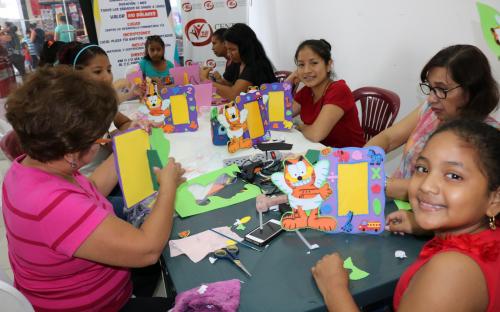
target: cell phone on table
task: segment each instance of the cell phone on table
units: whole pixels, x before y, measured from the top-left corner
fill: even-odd
[[[271,219],[264,223],[262,230],[258,227],[245,235],[245,240],[258,246],[263,246],[267,245],[270,241],[283,231],[280,220]]]

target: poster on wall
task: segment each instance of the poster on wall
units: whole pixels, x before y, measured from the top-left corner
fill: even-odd
[[[224,0],[220,1],[206,0],[181,0],[181,14],[184,27],[183,32],[184,38],[183,42],[184,60],[186,65],[190,65],[194,63],[199,63],[203,66],[209,66],[215,68],[220,72],[224,72],[226,60],[215,56],[212,50],[211,37],[213,33],[220,28],[228,28],[237,23],[244,23],[248,24],[248,0]]]
[[[116,78],[124,78],[127,67],[137,63],[144,55],[144,45],[147,37],[153,35],[160,35],[165,43],[165,58],[173,62],[174,58],[175,40],[175,36],[168,19],[167,10],[164,0],[150,0],[146,1],[120,0],[111,1],[105,0],[93,0],[93,12],[99,46],[105,50],[109,57],[113,69],[113,73]]]
[[[489,47],[500,61],[500,12],[494,8],[479,2],[478,1],[477,6],[481,22],[481,26],[483,33],[483,35]]]
[[[50,30],[54,29],[56,25],[55,25],[53,13],[52,9],[46,8],[41,8],[40,13],[41,11],[42,27],[45,30]]]

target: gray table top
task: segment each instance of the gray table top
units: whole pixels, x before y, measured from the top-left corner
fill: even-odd
[[[284,232],[273,240],[265,251],[259,252],[240,246],[240,259],[253,276],[249,278],[232,263],[228,261],[218,261],[214,264],[210,263],[207,257],[198,263],[193,263],[184,255],[171,258],[167,245],[163,255],[177,293],[211,282],[233,279],[242,280],[240,311],[325,311],[325,306],[322,297],[313,280],[310,269],[322,256],[334,252],[339,252],[343,258],[351,257],[355,265],[370,274],[367,278],[357,281],[350,281],[350,288],[356,302],[361,307],[392,296],[399,277],[416,258],[426,240],[408,235],[400,236],[385,232],[380,235],[327,234],[311,230],[301,230],[311,244],[318,244],[320,248],[307,253],[308,249],[294,232]],[[242,237],[258,226],[258,215],[255,210],[255,200],[250,200],[239,204],[184,219],[175,217],[171,238],[176,238],[178,232],[188,230],[195,234],[214,227],[232,225],[238,219],[248,215],[252,217],[245,231],[234,231]],[[394,257],[395,250],[404,250],[408,258],[402,260]],[[281,218],[278,212],[264,213],[264,221],[271,218]],[[386,205],[386,213],[396,209],[392,201]]]

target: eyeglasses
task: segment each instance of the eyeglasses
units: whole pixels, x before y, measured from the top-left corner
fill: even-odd
[[[448,92],[449,92],[460,87],[462,85],[458,85],[454,87],[449,89],[445,89],[438,87],[433,87],[431,86],[427,83],[420,83],[420,88],[423,94],[428,95],[432,92],[440,99],[446,99]]]
[[[97,144],[104,145],[109,143],[112,142],[112,139],[104,138],[100,138],[98,139],[93,143]]]
[[[103,137],[99,138],[98,139],[94,141],[94,145],[95,144],[105,145],[112,142],[111,135],[110,137],[109,133],[106,133]]]

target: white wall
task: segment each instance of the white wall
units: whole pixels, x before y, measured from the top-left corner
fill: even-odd
[[[352,90],[364,86],[378,86],[395,91],[401,98],[401,106],[398,119],[402,118],[424,99],[418,88],[420,70],[431,57],[443,47],[454,44],[463,43],[476,45],[487,55],[497,81],[500,81],[500,63],[488,48],[482,34],[475,1],[471,0],[347,0],[252,0],[250,11],[250,25],[256,32],[276,68],[280,70],[291,70],[295,68],[293,57],[297,46],[302,40],[324,38],[333,45],[334,69],[338,77],[346,80]],[[500,0],[482,0],[482,2],[500,10]],[[390,171],[396,166],[400,155],[391,155],[395,160],[389,162],[388,166]],[[496,112],[496,116],[500,118],[500,112]]]

